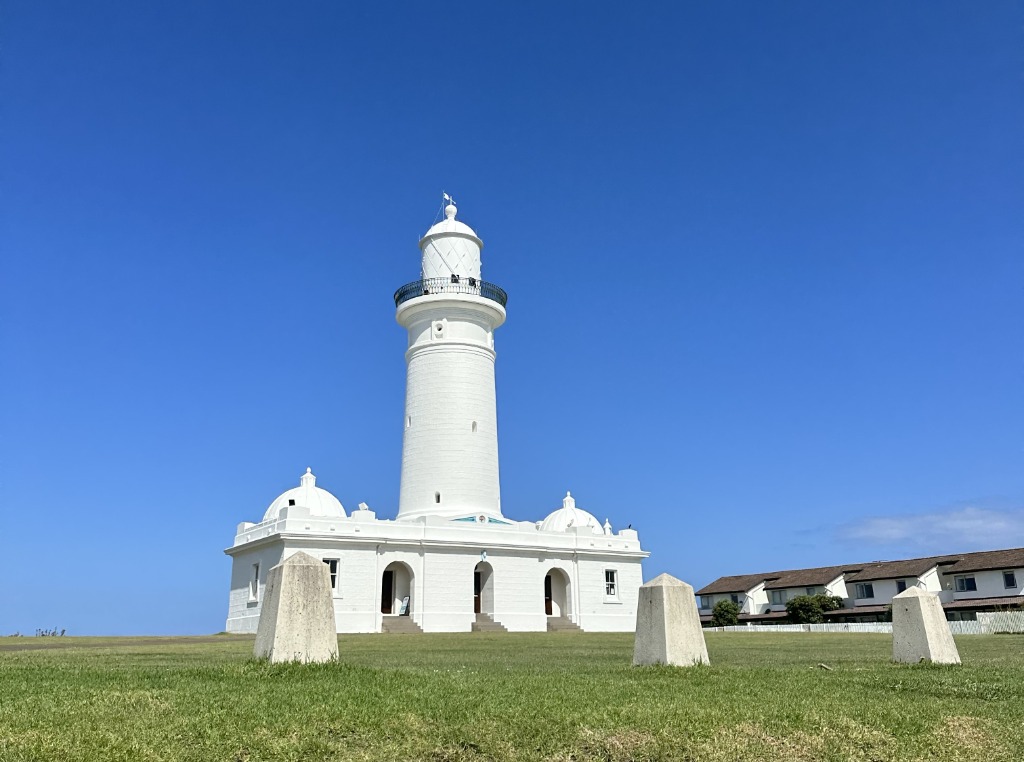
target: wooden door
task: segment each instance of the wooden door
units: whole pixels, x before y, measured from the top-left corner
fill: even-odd
[[[389,615],[392,613],[394,597],[393,592],[394,572],[390,570],[383,571],[382,584],[381,613]]]
[[[552,616],[552,580],[551,575],[546,575],[544,581],[544,591],[545,615]]]
[[[474,613],[477,614],[481,613],[481,573],[478,571],[474,571]]]

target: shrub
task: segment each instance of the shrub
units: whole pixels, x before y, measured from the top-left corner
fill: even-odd
[[[712,612],[712,626],[718,627],[725,626],[732,626],[738,624],[738,616],[741,610],[739,605],[729,600],[723,600],[714,605]]]
[[[789,622],[801,624],[808,623],[824,623],[824,612],[836,610],[842,607],[843,601],[841,597],[820,594],[812,596],[808,595],[797,596],[787,601],[786,606]]]

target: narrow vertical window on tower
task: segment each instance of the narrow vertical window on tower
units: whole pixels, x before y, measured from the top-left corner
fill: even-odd
[[[252,602],[258,601],[258,595],[259,573],[260,566],[258,562],[252,565],[252,572],[249,587],[249,600]]]
[[[471,427],[472,434],[477,432],[477,422],[473,420]]]
[[[440,504],[441,500],[441,496],[440,492],[435,492],[435,496],[434,494],[436,504]]]

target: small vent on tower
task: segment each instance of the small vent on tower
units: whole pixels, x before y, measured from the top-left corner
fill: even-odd
[[[294,499],[289,499],[288,501],[288,505],[291,506],[295,506],[296,502]]]
[[[477,433],[477,422],[473,420],[472,424],[471,429],[473,433]]]
[[[411,416],[407,416],[406,423],[406,429],[410,428],[411,426]]]
[[[440,492],[435,492],[435,503],[440,504],[441,500],[441,496]]]

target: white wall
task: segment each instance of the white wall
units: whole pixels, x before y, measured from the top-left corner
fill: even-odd
[[[544,610],[544,577],[553,567],[562,570],[570,581],[569,618],[587,631],[633,631],[639,587],[642,583],[641,561],[645,556],[632,530],[618,535],[595,535],[588,529],[575,529],[564,532],[540,532],[533,523],[498,525],[453,522],[434,519],[408,522],[338,519],[285,518],[262,525],[241,525],[235,548],[228,550],[234,557],[232,585],[227,630],[235,632],[255,631],[260,607],[248,601],[248,575],[255,558],[261,559],[261,578],[284,556],[301,550],[320,559],[339,559],[339,585],[334,597],[337,632],[378,632],[381,628],[380,602],[383,571],[394,562],[406,563],[413,576],[410,617],[427,632],[469,631],[475,619],[473,608],[473,571],[484,553],[493,571],[493,618],[511,631],[545,631],[548,622]],[[611,599],[605,595],[605,569],[615,569],[618,574],[618,595]]]
[[[981,598],[1024,595],[1024,569],[1005,569],[1005,571],[1014,571],[1016,578],[1017,587],[1008,589],[1004,585],[1003,570],[991,570],[968,572],[962,575],[954,574],[942,574],[942,586],[948,591],[952,592],[951,600],[965,600]],[[955,576],[974,576],[978,591],[955,591]]]

